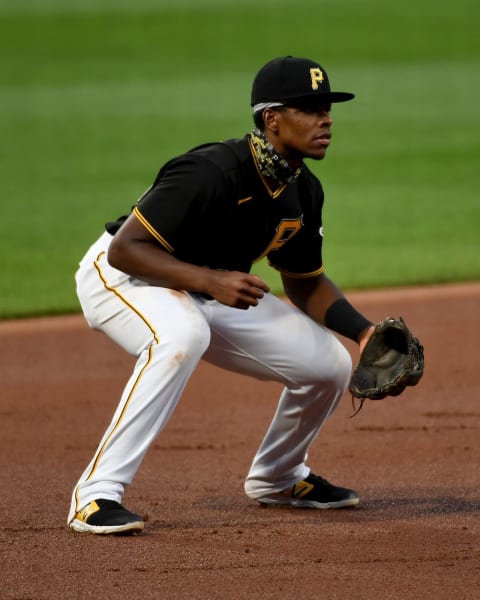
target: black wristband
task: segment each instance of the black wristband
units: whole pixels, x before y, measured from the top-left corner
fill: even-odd
[[[373,324],[364,317],[344,298],[340,298],[332,303],[327,310],[325,314],[325,325],[330,329],[354,341],[358,341],[360,333]]]

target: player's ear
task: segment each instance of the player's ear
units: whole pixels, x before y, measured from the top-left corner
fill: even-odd
[[[278,133],[279,123],[279,118],[280,112],[273,110],[267,107],[263,112],[263,120],[266,128],[270,129],[273,133]]]

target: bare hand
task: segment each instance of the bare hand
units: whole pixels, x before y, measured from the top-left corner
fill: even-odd
[[[211,296],[219,302],[228,306],[245,310],[252,306],[256,306],[261,298],[270,291],[269,286],[258,276],[236,271],[216,271],[212,270],[210,274],[211,278],[207,291]]]

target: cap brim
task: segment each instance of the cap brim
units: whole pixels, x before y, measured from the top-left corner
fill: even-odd
[[[314,93],[303,96],[299,96],[288,98],[283,99],[284,103],[299,101],[305,102],[314,101],[320,102],[324,101],[328,103],[337,103],[346,102],[351,100],[355,98],[355,94],[348,92],[335,92],[331,92],[319,93]]]
[[[330,93],[326,95],[329,95],[332,103],[337,103],[349,101],[353,99],[354,99],[355,95],[353,93],[347,92],[330,92]]]

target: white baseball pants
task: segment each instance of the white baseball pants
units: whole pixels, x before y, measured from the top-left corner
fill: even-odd
[[[74,489],[68,521],[72,520],[75,512],[96,498],[103,498],[121,502],[126,486],[131,483],[147,451],[172,414],[190,377],[201,358],[223,368],[262,379],[280,381],[284,386],[275,415],[255,457],[245,482],[245,491],[251,499],[281,491],[307,476],[310,470],[305,463],[308,449],[322,425],[335,408],[346,388],[351,374],[351,360],[347,351],[333,334],[287,303],[271,294],[266,294],[256,307],[245,310],[231,308],[199,295],[151,286],[109,266],[106,256],[111,236],[106,232],[87,252],[76,274],[77,292],[86,319],[90,326],[103,332],[138,360],[123,393],[117,409],[92,459]]]

